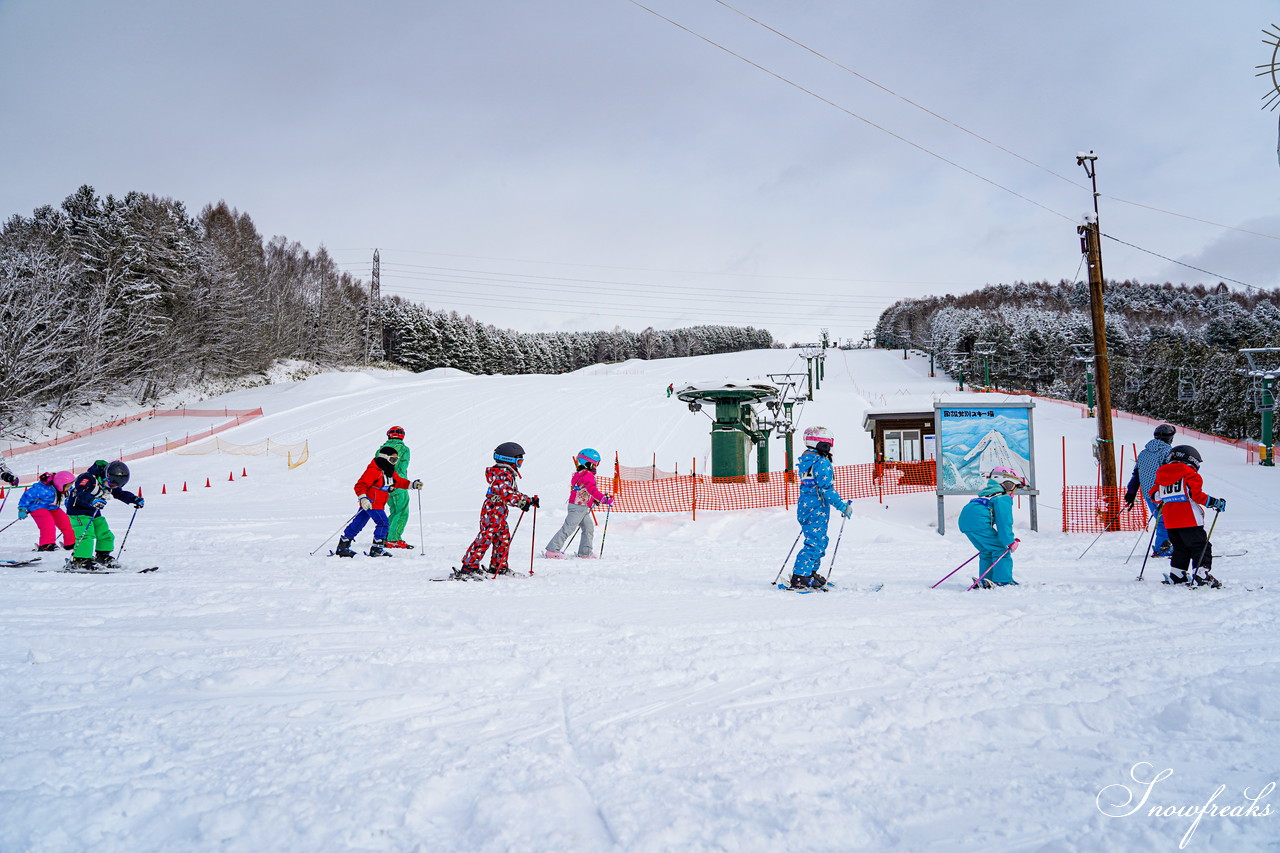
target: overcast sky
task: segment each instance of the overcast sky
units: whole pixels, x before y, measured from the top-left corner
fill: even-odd
[[[970,290],[991,282],[1074,279],[1082,275],[1076,225],[1092,203],[1075,153],[1096,150],[1102,231],[1148,251],[1104,240],[1107,277],[1213,284],[1224,277],[1268,289],[1280,285],[1277,114],[1261,109],[1270,84],[1254,67],[1272,61],[1262,30],[1280,23],[1280,7],[1261,0],[1082,0],[1068,4],[986,0],[642,0],[652,13],[628,0],[417,0],[370,2],[0,0],[0,216],[60,201],[86,182],[105,195],[135,190],[181,199],[192,213],[220,199],[251,215],[262,233],[328,249],[345,268],[367,280],[373,247],[381,249],[383,290],[519,330],[671,327],[701,322],[762,325],[786,341],[813,340],[824,325],[838,338],[859,337],[897,297]],[[1139,205],[1274,236],[1258,237],[1147,209]]]

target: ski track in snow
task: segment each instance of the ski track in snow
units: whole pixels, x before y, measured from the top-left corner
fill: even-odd
[[[1203,445],[1207,490],[1229,498],[1214,538],[1251,552],[1216,568],[1227,589],[1195,592],[1158,583],[1166,561],[1125,561],[1137,533],[1106,535],[1079,561],[1092,536],[1056,533],[1057,512],[1041,506],[1041,532],[1027,530],[1026,503],[1017,511],[1019,588],[965,593],[967,567],[934,591],[928,586],[972,553],[953,525],[964,499],[947,499],[949,535],[936,536],[932,493],[855,502],[828,595],[782,595],[770,585],[796,529],[790,511],[611,516],[604,561],[530,560],[532,517],[523,520],[510,561],[521,577],[436,585],[474,537],[489,447],[517,439],[530,454],[518,487],[544,497],[534,541],[540,550],[563,518],[570,456],[583,445],[645,465],[657,444],[659,468],[706,454],[708,423],[665,395],[666,383],[788,371],[786,350],[624,365],[554,377],[460,377],[456,372],[331,374],[282,388],[249,389],[218,400],[231,408],[263,405],[267,416],[224,435],[231,442],[300,435],[311,441],[311,462],[289,472],[281,459],[167,455],[133,465],[149,499],[129,538],[124,561],[163,567],[156,575],[79,576],[0,568],[6,592],[0,646],[6,689],[0,701],[0,850],[843,851],[1175,851],[1191,818],[1105,817],[1095,803],[1139,761],[1176,771],[1151,797],[1164,805],[1201,805],[1220,783],[1231,806],[1277,777],[1280,654],[1272,573],[1275,471],[1244,466],[1242,451]],[[354,512],[350,488],[392,422],[407,427],[413,471],[428,487],[411,505],[407,538],[425,547],[377,560],[306,556]],[[870,458],[861,396],[947,391],[948,381],[893,353],[852,352],[828,378],[800,422],[835,428],[839,463]],[[1093,425],[1068,408],[1036,401],[1040,486],[1050,505],[1060,485],[1059,435],[1067,435],[1072,483],[1093,482],[1086,446]],[[1186,850],[1276,850],[1280,815],[1266,818],[1204,817]],[[25,521],[0,538],[0,557],[23,556],[35,528]],[[159,484],[208,477],[215,487],[159,496]],[[1142,444],[1150,428],[1120,420],[1118,438]],[[73,450],[78,459],[110,451],[110,435]],[[218,483],[217,470],[247,463],[250,478]],[[107,513],[119,537],[131,511],[113,503]]]

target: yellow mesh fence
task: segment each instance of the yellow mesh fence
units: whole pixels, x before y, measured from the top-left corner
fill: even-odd
[[[199,444],[185,446],[171,451],[177,454],[186,455],[202,455],[216,453],[224,453],[232,455],[263,456],[270,454],[286,457],[288,467],[292,469],[304,464],[309,458],[309,443],[305,441],[297,444],[284,444],[267,439],[252,444],[236,444],[220,438],[215,438]]]

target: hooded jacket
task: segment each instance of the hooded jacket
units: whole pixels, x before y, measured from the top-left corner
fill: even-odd
[[[1148,492],[1159,507],[1166,529],[1203,526],[1204,506],[1210,498],[1203,490],[1203,479],[1196,469],[1182,462],[1170,462],[1160,466],[1156,473],[1155,484]]]

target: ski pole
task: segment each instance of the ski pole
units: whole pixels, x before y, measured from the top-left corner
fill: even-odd
[[[337,533],[346,528],[360,513],[358,512],[332,534],[331,534],[315,549],[309,553],[309,556],[313,556],[327,544]]]
[[[1091,542],[1081,554],[1077,558],[1077,560],[1082,559],[1088,552],[1107,530],[1104,528]]]
[[[17,523],[19,519],[15,519],[8,524],[1,528],[0,529],[0,533]]]
[[[125,545],[138,511],[136,504],[125,534],[122,539],[120,547],[117,553],[117,557],[125,552]]]
[[[837,540],[833,552],[830,564],[829,562],[827,579],[829,581],[834,571],[835,563],[843,533],[847,516],[843,516],[840,529],[838,533]]]
[[[970,591],[980,586],[987,576],[1010,552],[1012,545],[1010,545],[1002,553],[985,571],[981,573],[974,583],[965,591]]]
[[[780,579],[784,569],[785,569],[803,533],[803,529],[798,534],[781,566],[779,571],[772,584],[776,586]]]
[[[425,542],[422,511],[421,496],[421,489],[417,489],[417,498],[420,534],[420,556],[425,556]]]
[[[1144,581],[1145,566],[1147,561],[1151,554],[1151,548],[1158,525],[1152,529],[1152,530],[1149,542],[1139,574],[1136,579],[1138,581]]]
[[[601,542],[600,552],[599,556],[602,558],[606,539],[607,537],[607,531],[609,519],[611,512],[611,508],[612,504],[610,503],[606,509],[606,520],[603,528]]]
[[[972,556],[962,563],[941,579],[930,587],[933,589],[949,578],[966,565],[978,557],[979,557],[981,552],[977,552]]]
[[[1204,558],[1210,546],[1211,537],[1220,511],[1215,509],[1215,515],[1208,532],[1206,536],[1206,542],[1202,549],[1194,568],[1200,568],[1203,564]]]
[[[533,576],[534,572],[533,566],[536,546],[536,534],[537,504],[533,509],[533,518],[531,524],[531,536],[530,565],[529,574]]]
[[[1131,549],[1130,553],[1126,559],[1125,563],[1127,564],[1136,550],[1137,545],[1140,543],[1141,537],[1146,531],[1147,527],[1150,525],[1151,521],[1154,516],[1149,516],[1147,520],[1146,524],[1135,540],[1134,544]]]

